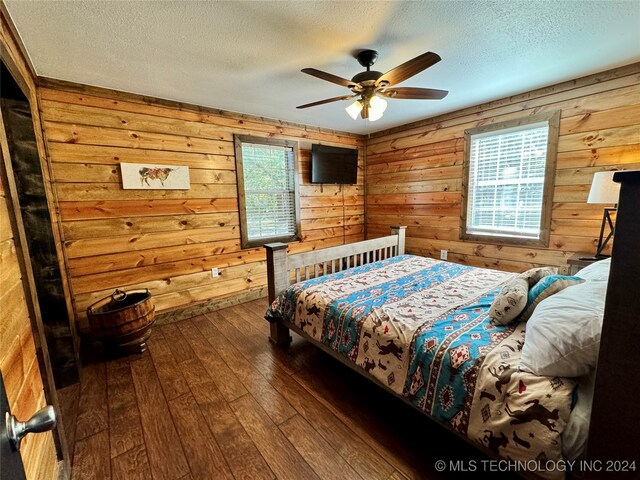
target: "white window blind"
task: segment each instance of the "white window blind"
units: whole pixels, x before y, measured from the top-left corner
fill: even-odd
[[[295,201],[295,177],[293,148],[289,147],[262,144],[242,143],[242,158],[247,236],[249,241],[285,237],[293,237],[297,231],[297,223]]]
[[[549,127],[547,122],[546,122],[470,136],[470,151],[467,220],[466,230],[468,234],[506,236],[536,239],[540,238],[548,136]]]

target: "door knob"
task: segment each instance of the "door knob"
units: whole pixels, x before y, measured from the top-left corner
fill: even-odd
[[[39,433],[51,430],[56,426],[57,418],[55,410],[53,406],[47,406],[34,414],[30,419],[25,422],[18,421],[15,416],[11,415],[7,412],[5,416],[7,433],[11,444],[15,450],[19,450],[21,441],[28,433]]]

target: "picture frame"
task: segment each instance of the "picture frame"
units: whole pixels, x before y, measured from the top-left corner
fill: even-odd
[[[127,163],[120,163],[123,189],[162,190],[189,190],[190,186],[189,167],[185,166]]]

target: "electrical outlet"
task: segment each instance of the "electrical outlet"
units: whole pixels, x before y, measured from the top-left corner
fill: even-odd
[[[218,268],[212,268],[211,270],[211,274],[214,278],[219,276],[220,275],[219,270]]]
[[[448,251],[446,250],[440,250],[440,259],[443,260],[447,260],[448,256]]]

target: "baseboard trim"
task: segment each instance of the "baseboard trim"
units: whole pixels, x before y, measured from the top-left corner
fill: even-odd
[[[206,301],[183,308],[159,313],[155,318],[158,325],[173,323],[227,307],[236,305],[261,298],[267,297],[267,286],[237,295],[227,297],[211,299]]]

